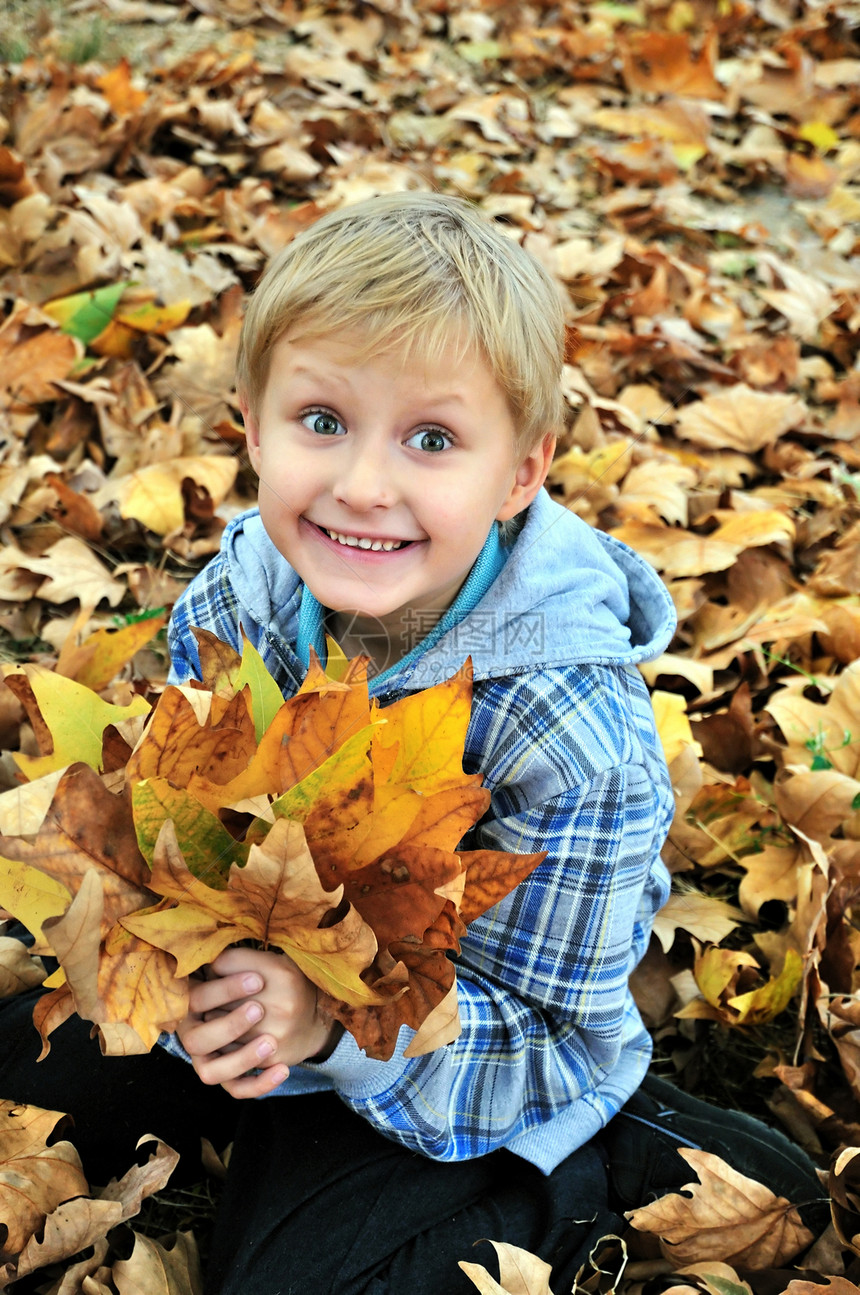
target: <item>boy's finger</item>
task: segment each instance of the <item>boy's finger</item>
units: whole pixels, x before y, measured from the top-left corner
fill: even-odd
[[[194,1058],[194,1066],[200,1079],[207,1085],[226,1085],[234,1082],[265,1065],[275,1048],[275,1041],[269,1036],[262,1036],[233,1049]]]
[[[204,1059],[235,1043],[263,1018],[263,1010],[259,1004],[252,1002],[242,1004],[230,1012],[214,1015],[191,1026],[184,1031],[183,1042],[186,1049],[192,1057]],[[219,1078],[213,1082],[222,1082]]]
[[[255,973],[238,973],[233,975],[192,982],[190,989],[189,1002],[191,1011],[199,1015],[217,1008],[230,1010],[250,995],[261,992],[263,985],[262,978]]]
[[[232,1096],[237,1099],[247,1099],[265,1096],[285,1081],[289,1074],[289,1068],[281,1063],[244,1075],[235,1080],[223,1083],[222,1087]]]

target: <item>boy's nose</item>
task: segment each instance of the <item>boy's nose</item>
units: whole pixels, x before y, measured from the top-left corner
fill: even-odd
[[[338,465],[339,470],[333,486],[334,497],[355,512],[363,512],[378,507],[388,507],[393,501],[393,491],[389,466],[379,454],[368,450],[362,450],[351,455]]]

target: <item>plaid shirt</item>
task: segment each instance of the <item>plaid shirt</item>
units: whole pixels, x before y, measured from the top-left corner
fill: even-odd
[[[647,948],[654,915],[668,895],[669,879],[658,853],[672,817],[672,797],[647,691],[635,663],[664,649],[675,623],[665,587],[635,554],[594,531],[541,495],[503,571],[451,642],[406,678],[389,673],[377,692],[383,704],[451,673],[462,661],[464,635],[491,616],[497,636],[485,650],[472,646],[476,685],[463,766],[481,772],[492,797],[489,811],[462,846],[547,853],[547,859],[504,900],[469,925],[456,966],[462,1033],[454,1042],[418,1059],[403,1058],[412,1033],[404,1026],[394,1057],[384,1062],[367,1059],[347,1033],[325,1063],[296,1066],[276,1095],[331,1089],[384,1134],[435,1159],[463,1159],[504,1146],[548,1172],[601,1128],[639,1086],[651,1056],[651,1042],[629,993],[628,976]],[[174,611],[170,634],[174,679],[196,673],[196,649],[190,626],[200,625],[239,647],[239,620],[287,695],[296,690],[303,673],[293,647],[302,585],[273,551],[252,516],[231,523],[221,554],[193,581]],[[525,647],[509,629],[539,607],[549,638]],[[533,603],[524,608],[523,590],[531,591]]]

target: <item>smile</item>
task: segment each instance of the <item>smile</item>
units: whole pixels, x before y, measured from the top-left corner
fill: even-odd
[[[372,539],[368,537],[357,537],[338,532],[324,527],[319,528],[331,539],[343,546],[357,548],[365,550],[390,552],[401,548],[410,543],[410,541]]]

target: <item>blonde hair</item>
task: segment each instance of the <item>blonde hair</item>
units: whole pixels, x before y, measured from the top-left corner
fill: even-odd
[[[517,448],[527,453],[546,433],[558,434],[564,417],[560,381],[564,350],[564,318],[560,289],[534,257],[466,201],[440,194],[411,192],[379,196],[329,212],[285,247],[269,264],[251,299],[244,319],[237,360],[237,387],[254,413],[266,386],[272,347],[287,330],[309,340],[352,329],[361,335],[367,355],[396,344],[408,354],[433,362],[455,338],[464,350],[476,345],[508,399],[517,431]]]

